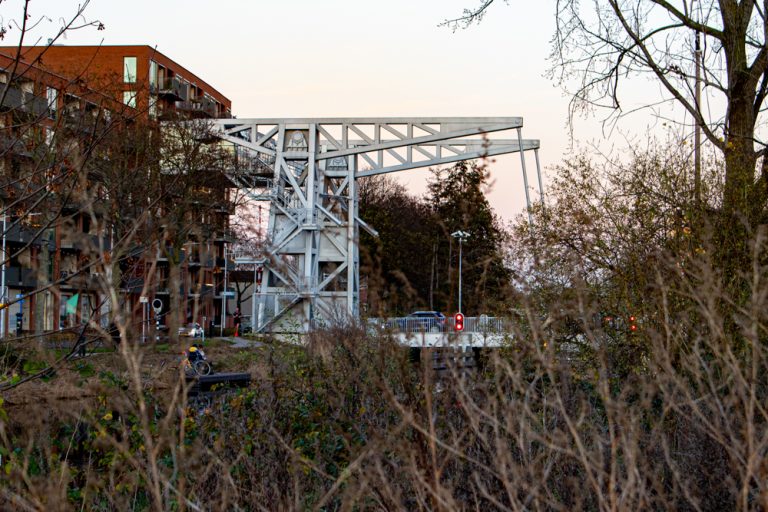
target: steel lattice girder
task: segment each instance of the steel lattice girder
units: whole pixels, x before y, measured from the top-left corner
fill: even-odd
[[[221,119],[213,121],[217,136],[235,146],[237,166],[229,173],[232,181],[250,192],[251,198],[270,201],[268,240],[263,287],[259,294],[259,313],[253,322],[254,330],[308,331],[314,321],[347,322],[359,314],[359,282],[358,231],[360,227],[376,235],[375,231],[358,217],[356,180],[363,177],[509,153],[520,153],[527,204],[531,207],[525,156],[528,151],[534,151],[539,192],[544,200],[538,155],[539,141],[522,139],[523,118],[517,117],[443,118],[359,118]],[[492,138],[512,133],[513,139]]]

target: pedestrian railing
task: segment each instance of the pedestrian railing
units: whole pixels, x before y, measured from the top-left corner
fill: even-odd
[[[454,320],[451,316],[445,319],[429,318],[399,317],[386,319],[378,318],[368,318],[368,328],[373,329],[405,333],[452,333],[456,332]],[[506,318],[483,316],[478,317],[465,317],[463,332],[488,334],[510,332],[510,320]]]

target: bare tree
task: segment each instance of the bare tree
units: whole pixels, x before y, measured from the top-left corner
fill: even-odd
[[[556,4],[556,31],[553,39],[552,74],[573,96],[570,107],[570,117],[584,109],[607,108],[619,116],[622,112],[622,100],[626,99],[625,80],[642,76],[659,84],[662,91],[661,101],[681,105],[700,127],[708,141],[723,154],[725,164],[725,180],[722,199],[722,209],[728,223],[738,217],[753,225],[765,222],[768,193],[768,160],[764,158],[768,150],[765,138],[765,100],[768,93],[768,47],[765,42],[768,31],[768,4],[754,1],[634,0],[600,0],[586,4],[573,0],[558,0]],[[464,26],[480,20],[494,0],[484,0],[477,8],[465,10],[463,17],[445,22],[450,26]],[[703,87],[703,95],[710,99],[706,108],[694,99],[697,81]],[[702,70],[697,80],[697,59]]]
[[[481,0],[480,5],[474,8],[470,8],[464,9],[462,15],[458,17],[444,20],[440,25],[450,27],[454,30],[458,28],[465,28],[474,23],[478,23],[482,20],[491,4],[493,4],[495,0]],[[508,0],[503,0],[507,3],[508,3]]]

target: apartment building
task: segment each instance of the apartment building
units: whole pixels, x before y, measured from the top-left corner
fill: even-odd
[[[67,222],[49,222],[53,216],[47,201],[59,193],[51,168],[71,165],[77,168],[77,151],[53,157],[54,148],[75,148],[86,140],[91,144],[99,128],[120,118],[126,130],[142,122],[156,130],[162,120],[231,117],[231,101],[193,73],[149,46],[53,46],[41,47],[0,47],[0,81],[4,82],[0,105],[0,174],[3,178],[1,198],[6,224],[4,240],[10,260],[5,266],[5,301],[14,303],[4,310],[5,333],[42,332],[72,327],[102,308],[106,298],[100,295],[96,276],[86,267],[87,254],[97,248],[108,258],[113,235],[93,226],[93,211],[83,212],[75,196],[60,204],[56,217]],[[122,268],[121,298],[141,311],[156,298],[163,302],[162,324],[169,323],[169,314],[175,314],[179,323],[194,321],[208,324],[221,316],[225,244],[232,242],[228,227],[231,210],[229,183],[225,179],[212,177],[199,191],[199,199],[214,207],[192,210],[189,220],[202,226],[179,247],[167,248],[161,240],[156,247],[136,253]],[[180,291],[184,304],[174,312],[171,307],[169,278],[171,264],[180,266]],[[24,194],[24,190],[46,190],[46,201],[38,194]],[[89,186],[99,187],[99,178],[89,177]]]
[[[231,101],[195,74],[153,48],[145,45],[125,46],[75,46],[55,45],[21,47],[20,52],[23,59],[47,70],[86,84],[92,89],[106,92],[125,104],[158,119],[170,119],[180,116],[188,118],[231,118]],[[0,48],[0,52],[15,51],[15,48]]]

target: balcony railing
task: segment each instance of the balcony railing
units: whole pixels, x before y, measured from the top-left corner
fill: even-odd
[[[101,116],[95,111],[70,110],[62,114],[62,123],[66,129],[74,133],[89,135],[94,135],[102,133],[107,129],[107,120],[103,115]]]
[[[129,293],[139,293],[143,292],[144,282],[143,278],[135,277],[124,277],[121,284],[121,289]]]
[[[159,95],[170,98],[183,101],[187,100],[188,97],[189,85],[183,82],[176,77],[172,77],[165,80],[160,86],[159,91]]]
[[[26,287],[33,288],[37,287],[37,279],[35,270],[21,267],[10,267],[5,270],[6,287]]]
[[[111,250],[109,239],[105,237],[103,239],[98,235],[93,235],[84,233],[64,232],[61,239],[60,246],[61,249],[81,250],[90,249],[101,249],[103,243],[103,250]]]
[[[16,87],[9,86],[1,105],[2,110],[20,112],[26,113],[36,117],[45,116],[49,114],[49,106],[46,99],[24,91]],[[2,87],[0,87],[0,97],[2,94]]]
[[[455,323],[453,317],[434,318],[430,317],[400,317],[396,318],[368,318],[368,327],[384,330],[390,330],[403,333],[416,333],[420,332],[435,333],[455,333]],[[511,332],[511,323],[510,319],[498,317],[479,316],[481,317],[465,317],[463,332],[470,333],[495,334]]]
[[[213,118],[217,117],[217,112],[216,105],[214,102],[203,100],[196,100],[194,101],[177,101],[175,105],[177,111],[185,113],[193,117],[204,117]]]
[[[8,229],[5,235],[6,243],[24,244],[25,245],[31,242],[41,243],[45,241],[45,236],[37,236],[38,234],[39,228],[35,228],[23,226],[17,224],[12,226],[8,226]]]
[[[213,292],[213,287],[209,285],[202,285],[200,286],[194,286],[190,288],[188,296],[201,297],[211,295]]]
[[[7,156],[21,157],[38,161],[45,159],[49,150],[48,146],[40,141],[32,140],[28,140],[13,134],[4,131],[0,133],[0,156]]]
[[[223,242],[230,243],[234,242],[236,239],[234,233],[228,230],[218,230],[213,233],[213,238],[214,242],[218,242],[219,243]]]
[[[97,287],[97,282],[98,276],[87,273],[87,271],[82,272],[74,271],[60,271],[59,275],[59,279],[62,280],[61,285],[63,287],[67,287],[80,289]]]
[[[210,257],[202,257],[196,254],[192,254],[186,257],[187,266],[194,267],[202,267],[209,268],[214,266],[214,259]]]

